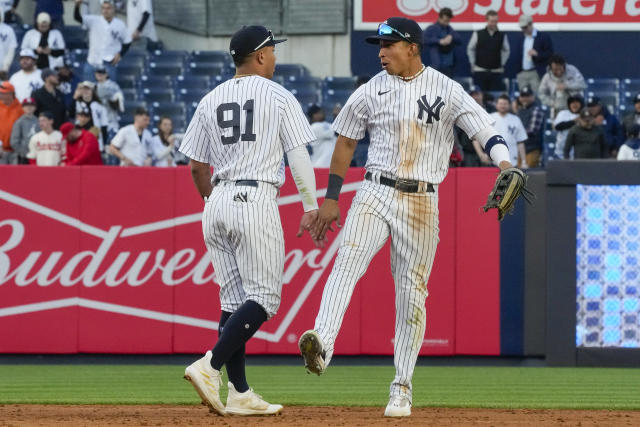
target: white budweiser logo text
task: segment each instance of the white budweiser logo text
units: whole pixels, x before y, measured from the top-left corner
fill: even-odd
[[[109,287],[116,287],[123,283],[135,287],[143,285],[159,272],[161,281],[164,285],[173,286],[186,282],[201,285],[214,282],[215,277],[208,252],[199,256],[196,250],[192,248],[181,249],[172,254],[163,249],[152,251],[141,251],[136,254],[129,251],[123,251],[116,254],[109,254],[119,236],[122,226],[112,226],[106,233],[95,251],[82,251],[66,257],[64,251],[53,251],[47,255],[40,251],[32,251],[22,260],[17,262],[10,256],[12,251],[20,247],[24,240],[25,230],[23,223],[15,219],[0,220],[0,228],[10,227],[11,231],[7,240],[0,243],[0,286],[11,281],[18,286],[26,286],[34,282],[41,286],[48,286],[56,282],[68,288],[81,282],[84,287],[94,287],[101,283]],[[295,249],[286,254],[283,283],[291,282],[300,269],[306,265],[313,270],[323,269],[322,259],[318,260],[321,250],[314,249],[305,254],[301,249]],[[104,265],[107,257],[113,261],[108,265]]]

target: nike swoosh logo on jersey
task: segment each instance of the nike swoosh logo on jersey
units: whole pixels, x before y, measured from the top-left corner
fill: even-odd
[[[389,90],[385,91],[378,91],[378,95],[383,95],[391,91],[392,90]]]

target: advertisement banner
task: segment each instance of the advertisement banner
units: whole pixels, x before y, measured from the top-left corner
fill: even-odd
[[[203,204],[193,185],[188,168],[122,168],[100,167],[53,168],[27,167],[1,167],[0,200],[0,353],[201,353],[215,344],[220,313],[219,289],[202,236],[201,215]],[[466,353],[499,354],[499,326],[495,321],[500,295],[494,292],[477,295],[479,306],[462,311],[457,307],[456,290],[458,286],[456,232],[461,221],[468,227],[482,227],[497,221],[490,215],[479,216],[475,205],[465,214],[455,210],[467,191],[457,184],[461,170],[452,170],[440,188],[440,241],[431,277],[427,302],[427,331],[420,354],[455,355],[459,345]],[[297,341],[302,332],[313,327],[323,290],[339,246],[341,229],[329,234],[329,242],[324,249],[316,249],[307,235],[300,239],[295,236],[302,210],[293,181],[289,174],[278,201],[285,235],[285,260],[282,300],[278,314],[264,325],[246,347],[249,354],[297,354]],[[392,354],[394,330],[394,287],[390,269],[389,243],[376,256],[356,288],[336,344],[336,354]],[[475,250],[484,251],[486,272],[481,276],[490,290],[498,286],[499,247],[484,242]],[[365,171],[353,167],[347,174],[340,201],[343,222]],[[471,335],[460,332],[455,314],[465,315],[470,328],[482,321],[485,338],[476,344],[462,342]],[[475,185],[490,189],[496,173],[491,169],[474,174]],[[324,194],[328,170],[316,170],[319,194]],[[472,253],[477,243],[466,239]],[[488,317],[489,322],[473,316]]]
[[[354,0],[354,30],[376,30],[379,23],[390,17],[403,16],[413,19],[425,27],[435,22],[441,9],[446,7],[451,9],[454,15],[452,26],[457,30],[473,30],[485,27],[485,15],[487,11],[494,10],[499,13],[500,27],[503,31],[519,31],[518,19],[521,14],[532,15],[536,28],[547,31],[637,31],[640,20],[640,0],[480,0],[476,1],[462,0]]]

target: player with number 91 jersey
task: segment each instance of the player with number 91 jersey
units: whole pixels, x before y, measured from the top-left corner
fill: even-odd
[[[284,183],[284,169],[283,154],[299,146],[304,145],[315,140],[315,136],[298,102],[290,92],[275,82],[256,75],[238,76],[219,85],[201,100],[186,133],[183,146],[179,149],[191,159],[214,166],[213,180],[227,180],[232,181],[249,179],[271,183],[279,187]]]

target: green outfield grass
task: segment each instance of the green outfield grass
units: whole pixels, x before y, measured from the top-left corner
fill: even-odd
[[[417,367],[414,378],[414,406],[506,408],[640,409],[640,369],[551,368],[467,367]],[[190,384],[182,378],[184,368],[180,366],[86,365],[73,366],[47,365],[0,365],[0,404],[33,403],[56,404],[198,404],[198,399]],[[248,367],[248,377],[252,387],[270,401],[290,405],[381,406],[386,405],[389,382],[394,374],[393,367],[338,366],[330,367],[322,377],[306,374],[301,366]]]

